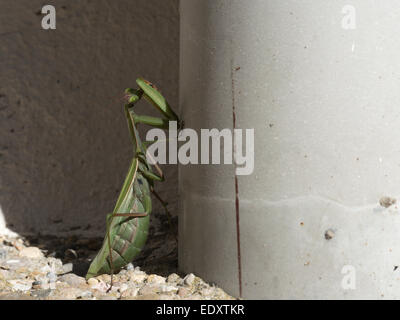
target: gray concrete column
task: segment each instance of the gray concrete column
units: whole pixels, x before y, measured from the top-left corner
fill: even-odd
[[[180,186],[181,204],[179,262],[181,269],[198,274],[208,281],[215,282],[232,294],[246,298],[400,298],[400,234],[400,213],[396,204],[389,205],[400,195],[400,89],[400,39],[399,35],[400,5],[396,0],[378,2],[370,0],[338,1],[251,0],[181,0],[181,46],[180,105],[187,128],[234,128],[234,114],[237,128],[255,128],[255,171],[249,176],[236,176],[233,165],[194,165],[180,166]]]

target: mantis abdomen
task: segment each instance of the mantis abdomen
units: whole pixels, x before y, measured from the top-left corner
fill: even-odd
[[[150,216],[151,210],[150,187],[147,181],[139,171],[136,171],[135,179],[132,180],[132,184],[128,191],[127,196],[122,202],[120,207],[115,209],[114,212],[149,213],[144,217],[139,218],[125,217],[114,217],[109,225],[110,235],[110,240],[112,255],[112,262],[110,261],[109,252],[109,245],[107,235],[106,236],[101,250],[92,263],[87,275],[88,278],[118,270],[130,263],[140,252],[144,246],[146,242],[148,234]],[[110,219],[111,215],[107,218]]]

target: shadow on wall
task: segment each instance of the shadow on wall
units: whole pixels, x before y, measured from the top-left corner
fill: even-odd
[[[105,228],[105,215],[112,210],[127,170],[132,153],[127,127],[123,112],[123,91],[126,87],[135,86],[135,78],[142,76],[156,83],[173,106],[178,105],[179,24],[178,1],[140,0],[52,1],[57,11],[57,30],[41,30],[41,1],[21,0],[0,2],[0,113],[0,205],[8,228],[21,234],[44,233],[58,235],[71,232],[102,236]],[[158,185],[159,194],[169,199],[172,213],[177,209],[177,169],[175,165],[164,169],[167,181]],[[143,113],[156,114],[143,106]],[[155,204],[154,211],[160,210],[159,204]]]

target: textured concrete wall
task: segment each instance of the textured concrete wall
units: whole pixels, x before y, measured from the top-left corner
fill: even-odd
[[[180,102],[187,128],[232,128],[234,111],[237,128],[255,128],[255,170],[251,176],[237,176],[238,188],[236,193],[233,166],[191,165],[180,169],[182,212],[179,223],[179,261],[181,270],[194,272],[208,281],[216,283],[232,294],[255,299],[400,299],[398,266],[400,259],[399,235],[400,223],[400,205],[389,205],[400,198],[400,141],[398,133],[400,125],[400,92],[399,35],[400,3],[396,0],[377,1],[373,0],[333,1],[307,0],[187,0],[181,2],[181,53]],[[345,22],[350,3],[357,20],[355,29],[349,29]],[[240,206],[235,207],[235,195]]]
[[[135,85],[135,77],[142,76],[156,83],[173,106],[178,103],[178,61],[179,27],[178,0],[161,1],[157,0],[108,0],[50,1],[57,8],[57,30],[42,30],[41,25],[42,16],[40,12],[43,2],[38,0],[0,1],[0,232],[4,232],[4,225],[17,232],[45,232],[54,234],[73,230],[80,232],[90,224],[90,228],[84,232],[98,235],[105,227],[105,215],[112,210],[127,170],[132,152],[123,110],[123,88]],[[158,184],[161,195],[170,201],[172,212],[176,212],[177,190],[177,180],[176,167],[164,167],[168,182]],[[157,203],[154,212],[161,211]],[[149,111],[144,107],[143,112]]]

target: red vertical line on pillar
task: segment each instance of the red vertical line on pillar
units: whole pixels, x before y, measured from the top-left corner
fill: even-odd
[[[238,178],[236,172],[237,165],[236,162],[236,146],[235,141],[236,117],[235,94],[235,87],[234,72],[240,69],[234,69],[233,63],[233,59],[231,59],[231,77],[232,85],[231,83],[232,93],[232,105],[233,127],[233,149],[235,182],[235,199],[236,221],[237,248],[238,273],[239,289],[239,294],[242,298],[242,277],[241,258],[240,235],[240,216],[239,195]]]

